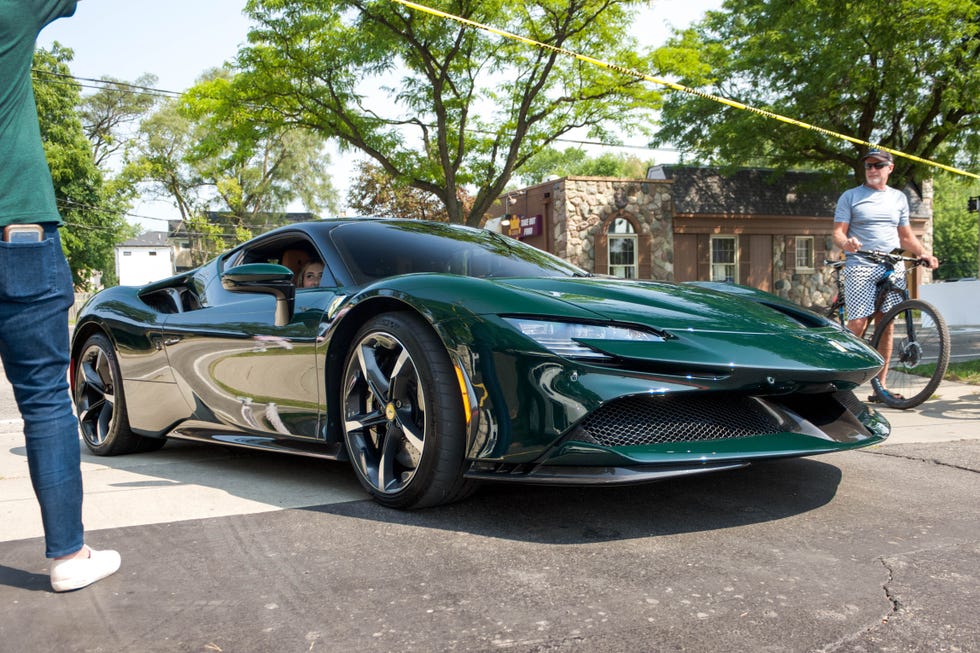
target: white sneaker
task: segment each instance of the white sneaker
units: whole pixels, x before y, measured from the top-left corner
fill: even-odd
[[[118,552],[111,550],[97,551],[89,548],[89,558],[76,558],[52,561],[50,573],[51,585],[55,592],[62,592],[80,589],[89,585],[114,573],[120,568],[121,558]]]

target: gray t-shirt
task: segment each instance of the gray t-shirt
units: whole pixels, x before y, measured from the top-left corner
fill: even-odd
[[[903,192],[888,186],[882,191],[862,185],[843,192],[838,201],[834,218],[835,223],[848,223],[847,237],[856,237],[862,244],[861,249],[888,252],[901,246],[897,230],[898,226],[910,226],[908,198]],[[876,265],[870,261],[852,253],[847,253],[847,265]]]

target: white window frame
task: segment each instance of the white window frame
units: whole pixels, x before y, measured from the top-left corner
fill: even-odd
[[[799,271],[811,272],[814,271],[815,251],[815,241],[813,236],[795,236],[795,269]],[[808,244],[801,248],[801,243],[808,243]],[[801,261],[801,251],[805,254]]]
[[[710,267],[710,280],[715,281],[739,283],[738,273],[739,263],[739,256],[738,239],[737,235],[712,235],[710,239],[709,255]],[[723,241],[731,242],[731,261],[726,261],[716,262],[715,257],[716,252],[723,253],[717,248],[717,244]]]
[[[609,275],[621,278],[634,279],[638,278],[638,236],[632,224],[624,218],[615,218],[607,231],[607,271]],[[613,263],[613,241],[632,242],[632,263]],[[627,229],[627,231],[620,231],[620,229]],[[615,252],[620,255],[623,252]]]

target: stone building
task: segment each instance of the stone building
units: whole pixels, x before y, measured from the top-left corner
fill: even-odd
[[[808,307],[828,304],[836,289],[828,266],[823,265],[824,259],[840,256],[832,245],[833,213],[841,188],[834,188],[829,177],[820,173],[743,169],[727,174],[716,168],[684,166],[657,166],[649,170],[646,180],[587,177],[563,177],[506,194],[492,215],[501,230],[532,245],[551,252],[591,272],[631,278],[682,281],[705,280],[730,281],[772,292]],[[932,186],[927,182],[920,191],[908,189],[913,231],[932,248]]]

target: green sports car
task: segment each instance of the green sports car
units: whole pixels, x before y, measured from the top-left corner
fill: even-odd
[[[872,445],[888,437],[889,424],[851,392],[876,374],[882,362],[878,354],[827,319],[766,293],[730,284],[677,284],[594,276],[535,248],[486,230],[408,220],[349,219],[302,223],[268,232],[191,271],[141,287],[113,287],[94,296],[80,313],[72,342],[72,390],[85,443],[98,456],[157,449],[170,437],[350,461],[362,485],[380,503],[397,508],[418,508],[459,500],[483,481],[578,485],[632,483],[744,466],[755,460],[812,455]],[[320,275],[318,285],[307,287],[311,269]]]

